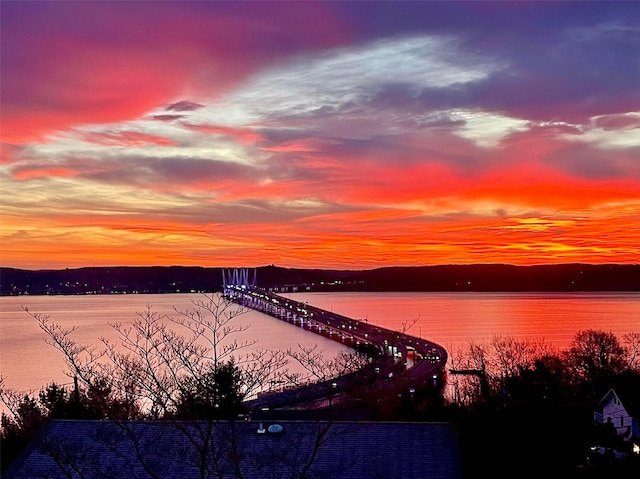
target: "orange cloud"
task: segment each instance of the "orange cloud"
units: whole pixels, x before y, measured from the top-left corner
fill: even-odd
[[[627,112],[630,86],[636,87],[619,44],[608,41],[611,22],[583,38],[564,43],[568,65],[552,55],[531,62],[517,47],[531,48],[533,35],[506,49],[501,33],[468,51],[464,42],[495,21],[493,12],[484,25],[451,25],[451,35],[444,41],[439,18],[429,17],[439,28],[408,26],[395,31],[380,10],[363,15],[356,3],[298,2],[296,6],[275,2],[130,2],[114,8],[109,2],[4,2],[3,11],[2,152],[0,170],[3,192],[1,238],[3,265],[21,267],[67,267],[94,264],[271,264],[331,268],[451,263],[639,262],[640,182],[637,165],[637,112]],[[589,57],[596,44],[610,61],[621,68],[602,68]],[[618,72],[609,82],[595,81],[604,70]],[[574,71],[594,82],[580,85]],[[620,42],[632,39],[629,32],[618,31]],[[384,34],[374,30],[385,23]]]
[[[16,171],[13,175],[14,178],[18,180],[27,180],[40,178],[63,177],[73,177],[78,175],[77,171],[73,169],[60,167],[44,167],[46,168],[28,169],[23,169]]]

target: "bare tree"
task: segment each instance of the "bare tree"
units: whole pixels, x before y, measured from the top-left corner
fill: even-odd
[[[470,387],[470,382],[468,376],[463,373],[470,368],[470,361],[463,348],[458,348],[448,347],[450,368],[453,373],[448,376],[450,388],[449,400],[458,405],[463,406],[467,406],[480,399],[474,392],[475,388]]]
[[[469,342],[466,348],[460,348],[450,352],[449,358],[451,363],[450,376],[452,382],[453,392],[452,400],[458,405],[469,406],[488,399],[490,395],[490,373],[488,369],[489,358],[487,345]]]
[[[175,318],[155,313],[149,305],[145,311],[137,313],[130,326],[112,322],[111,327],[117,332],[119,340],[115,342],[100,337],[103,348],[78,344],[71,336],[77,327],[65,328],[51,321],[48,315],[26,311],[46,334],[46,342],[62,352],[68,369],[67,374],[77,379],[91,391],[100,385],[107,386],[122,399],[135,402],[141,410],[156,418],[174,413],[185,392],[194,389],[207,390],[207,383],[220,368],[231,363],[239,370],[240,378],[237,383],[241,399],[251,396],[269,387],[269,378],[287,364],[285,352],[248,349],[255,344],[255,340],[238,341],[233,335],[246,330],[250,325],[236,324],[232,321],[245,312],[245,308],[230,301],[222,295],[212,294],[192,301],[193,309],[175,309],[179,316]]]
[[[247,330],[251,326],[247,324],[243,325],[234,324],[232,320],[248,311],[244,306],[231,302],[222,295],[204,295],[203,299],[191,300],[192,309],[182,309],[173,307],[180,317],[171,319],[174,323],[182,326],[191,332],[191,342],[196,343],[200,342],[204,343],[204,349],[199,351],[201,358],[211,363],[213,370],[217,368],[221,362],[226,360],[240,349],[246,348],[255,344],[257,340],[247,340],[240,343],[236,340],[225,342],[230,336]]]
[[[343,352],[336,357],[331,359],[327,358],[323,350],[318,349],[317,346],[309,347],[299,345],[297,350],[289,349],[286,354],[303,367],[305,372],[287,375],[288,382],[294,386],[313,385],[322,391],[323,401],[327,402],[330,410],[339,393],[345,398],[350,395],[355,384],[364,384],[362,375],[366,374],[367,366],[372,363],[370,357],[363,353],[355,351]],[[359,377],[353,377],[359,373]]]
[[[628,358],[627,362],[628,366],[628,370],[638,372],[640,373],[640,332],[630,332],[623,335],[623,340]]]
[[[622,372],[625,367],[625,350],[614,333],[596,330],[583,330],[576,333],[569,349],[565,355],[567,363],[576,379],[590,381],[599,379]]]
[[[452,375],[453,397],[456,402],[463,405],[469,405],[492,396],[508,394],[509,390],[508,385],[512,379],[521,377],[522,374],[535,368],[536,361],[542,358],[555,356],[558,351],[543,339],[533,340],[518,339],[510,336],[496,335],[487,343],[469,343],[466,349],[459,349],[453,352],[450,356]]]
[[[18,420],[18,408],[24,396],[13,389],[6,387],[6,377],[0,375],[0,401],[5,407],[9,415],[3,412],[3,418],[5,422],[9,420]]]
[[[158,314],[149,305],[145,311],[137,313],[131,324],[110,324],[117,334],[117,340],[100,339],[101,347],[80,345],[72,337],[76,327],[64,328],[51,321],[47,315],[26,311],[46,334],[46,341],[62,353],[66,361],[69,376],[75,378],[83,396],[101,398],[105,403],[116,400],[130,404],[128,415],[111,418],[107,412],[102,416],[115,426],[102,438],[96,438],[94,447],[105,447],[117,452],[123,448],[133,451],[147,478],[162,476],[152,462],[156,449],[152,440],[142,436],[149,429],[130,419],[164,419],[161,423],[181,434],[185,448],[175,451],[176,459],[197,468],[201,477],[243,477],[253,466],[246,448],[246,425],[235,420],[243,408],[243,400],[269,389],[276,374],[291,377],[285,369],[289,356],[283,351],[267,351],[254,349],[256,341],[237,339],[236,335],[249,327],[233,321],[247,309],[216,293],[193,301],[191,309],[175,309],[177,317]],[[296,359],[305,364],[310,375],[318,379],[327,379],[326,371],[339,375],[358,369],[360,364],[352,357],[343,356],[330,361],[314,348],[301,350]],[[295,477],[306,477],[331,426],[331,422],[319,424],[310,455],[303,459]],[[57,463],[63,453],[57,445],[51,444],[49,456]],[[59,465],[67,471],[76,466],[81,470],[82,464],[72,464],[72,458]],[[82,461],[86,454],[74,460]]]
[[[45,332],[45,342],[62,352],[68,370],[64,373],[71,378],[76,378],[89,387],[95,378],[104,376],[103,363],[100,361],[104,358],[106,351],[100,350],[95,346],[82,345],[77,343],[72,337],[73,333],[78,329],[78,326],[66,328],[50,320],[50,315],[29,311],[28,307],[23,307],[23,310],[34,319],[36,320],[41,330]]]
[[[406,320],[402,321],[401,326],[401,330],[400,330],[403,334],[407,334],[410,329],[411,329],[419,322],[420,318],[420,314],[419,313],[416,317],[410,320]]]
[[[503,379],[516,376],[525,368],[529,365],[530,359],[526,340],[520,340],[510,336],[503,336],[499,335],[492,338],[491,345],[495,354],[495,360],[497,367],[496,373]]]

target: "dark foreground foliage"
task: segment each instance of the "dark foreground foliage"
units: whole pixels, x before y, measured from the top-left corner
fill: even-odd
[[[493,376],[487,370],[485,390],[465,402],[444,401],[441,390],[427,390],[404,394],[390,401],[367,397],[359,410],[341,410],[337,405],[328,417],[344,420],[362,420],[450,422],[458,425],[462,466],[466,478],[494,477],[623,478],[640,477],[640,465],[636,456],[617,461],[611,455],[593,454],[592,447],[597,444],[621,450],[627,447],[616,433],[594,422],[594,412],[600,399],[614,385],[640,384],[637,341],[624,346],[612,334],[600,331],[582,331],[577,333],[569,350],[553,356],[546,355],[535,358],[526,366],[520,365]],[[36,435],[43,424],[52,419],[94,419],[128,420],[151,419],[133,402],[111,390],[107,384],[95,383],[89,387],[77,386],[68,389],[52,383],[36,397],[26,395],[20,399],[12,417],[3,414],[1,442],[3,472]],[[167,421],[192,420],[216,421],[221,419],[236,420],[243,411],[242,377],[235,363],[225,361],[199,378],[184,382],[171,413],[166,413],[156,419]]]

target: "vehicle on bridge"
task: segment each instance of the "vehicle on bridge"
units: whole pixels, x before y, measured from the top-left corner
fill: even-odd
[[[362,386],[364,380],[375,382],[378,388],[376,394],[391,396],[413,391],[432,388],[439,383],[437,379],[443,374],[447,359],[447,352],[443,347],[430,341],[347,317],[283,297],[249,284],[225,284],[223,294],[230,300],[282,320],[291,322],[316,334],[321,334],[333,340],[342,342],[357,351],[366,354],[370,359],[370,374],[362,370],[338,377],[324,384],[320,383],[278,393],[271,393],[249,402],[250,407],[300,408],[315,407],[328,401],[329,405],[348,402],[350,398],[349,389],[358,384]]]

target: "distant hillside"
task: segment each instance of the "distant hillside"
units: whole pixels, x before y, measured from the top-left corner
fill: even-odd
[[[410,267],[394,267],[355,271],[343,270],[296,269],[267,266],[256,268],[257,285],[266,288],[282,288],[315,291],[475,291],[490,292],[559,291],[640,291],[640,265],[626,265],[614,264],[602,265],[572,264],[529,266],[517,266],[497,264],[453,265]],[[74,269],[33,271],[0,267],[0,295],[87,294],[207,292],[221,290],[223,268],[175,267],[97,267]]]

